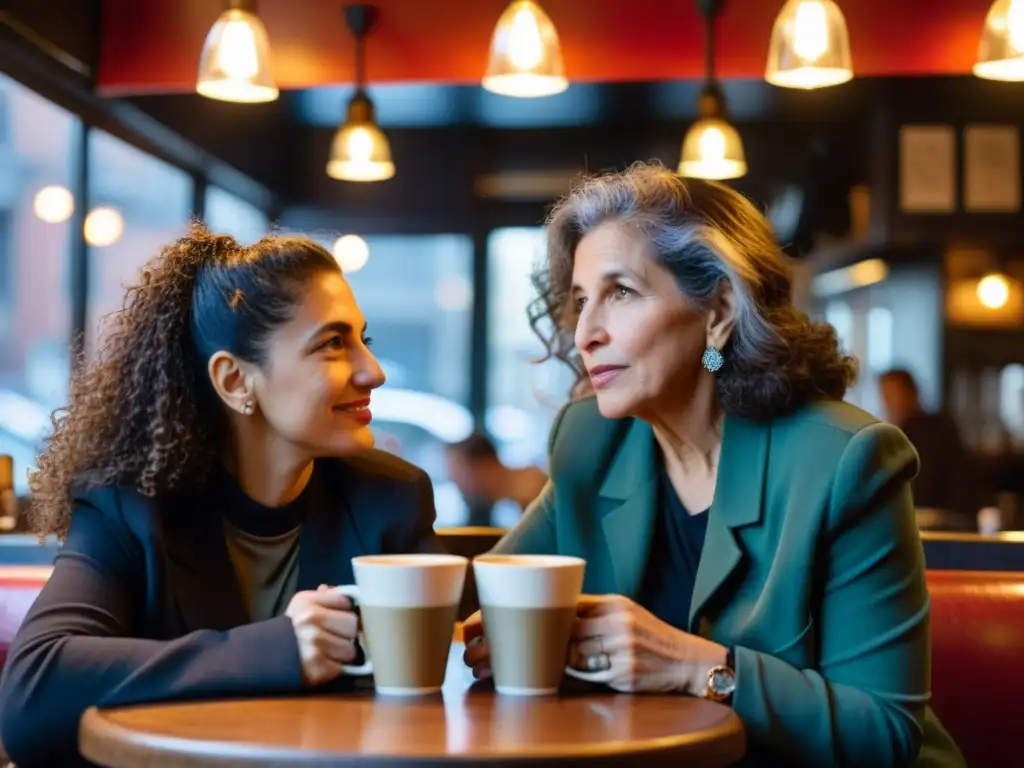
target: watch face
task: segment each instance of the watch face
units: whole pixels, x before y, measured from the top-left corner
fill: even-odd
[[[711,671],[708,683],[710,688],[716,695],[723,696],[731,695],[734,691],[735,687],[735,675],[733,671],[726,667],[718,667]]]

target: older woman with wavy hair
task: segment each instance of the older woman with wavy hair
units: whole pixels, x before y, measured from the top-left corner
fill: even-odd
[[[790,271],[765,219],[744,197],[720,184],[681,177],[657,165],[637,164],[624,172],[587,179],[556,206],[549,220],[549,248],[534,319],[551,353],[572,366],[580,376],[578,397],[558,415],[550,436],[550,483],[495,553],[568,554],[588,561],[570,656],[577,675],[626,691],[700,696],[731,705],[747,727],[750,763],[834,766],[963,765],[961,754],[927,709],[929,694],[929,600],[910,487],[919,460],[902,432],[841,401],[856,372],[855,360],[841,353],[832,327],[810,320],[792,304]],[[468,623],[466,660],[479,677],[489,674],[487,646],[477,617]]]

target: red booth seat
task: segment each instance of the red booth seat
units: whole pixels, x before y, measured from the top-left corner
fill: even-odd
[[[52,566],[0,566],[0,670],[6,661],[8,650],[15,634],[33,602],[52,571]]]
[[[1024,573],[988,571],[929,571],[927,575],[931,602],[932,668],[932,707],[963,752],[968,766],[996,768],[1023,765],[1018,745],[1021,728],[1021,701],[1024,681]]]

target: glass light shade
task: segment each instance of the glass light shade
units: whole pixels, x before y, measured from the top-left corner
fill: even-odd
[[[492,38],[487,69],[482,81],[483,88],[496,94],[525,98],[551,96],[568,89],[558,34],[551,20],[539,5],[531,0],[514,0],[507,7],[497,22]]]
[[[777,15],[771,38],[765,76],[766,81],[776,86],[800,89],[814,89],[838,85],[854,78],[848,31],[842,11],[833,0],[789,0]]]
[[[335,134],[327,167],[327,175],[338,180],[365,182],[387,180],[395,175],[395,167],[392,161],[389,144],[383,132],[372,122],[346,122]]]
[[[1004,81],[1024,81],[1024,0],[995,0],[988,11],[979,44],[977,60],[973,68],[974,74],[981,78]]]
[[[741,139],[736,129],[724,120],[717,117],[707,117],[699,120],[693,124],[684,137],[682,148],[682,156],[678,168],[678,173],[685,177],[718,180],[739,178],[747,174],[747,165]]]
[[[217,19],[206,38],[201,55],[196,91],[207,98],[232,102],[253,103],[275,101],[279,94],[271,69],[269,38],[265,27],[258,17],[251,13],[237,8],[226,11]]]

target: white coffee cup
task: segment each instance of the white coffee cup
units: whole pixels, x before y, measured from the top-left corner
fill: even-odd
[[[360,642],[366,655],[365,664],[343,666],[343,672],[352,675],[374,674],[377,693],[397,695],[423,695],[439,692],[444,679],[458,609],[462,595],[468,561],[465,557],[443,554],[373,555],[353,558],[352,563],[356,584],[334,587],[336,591],[349,597],[358,604],[361,618]]]
[[[501,694],[524,695],[550,695],[556,693],[562,679],[572,626],[575,620],[584,577],[585,561],[577,557],[538,555],[483,555],[474,558],[473,565],[485,633],[491,656],[490,662],[496,690]]]

